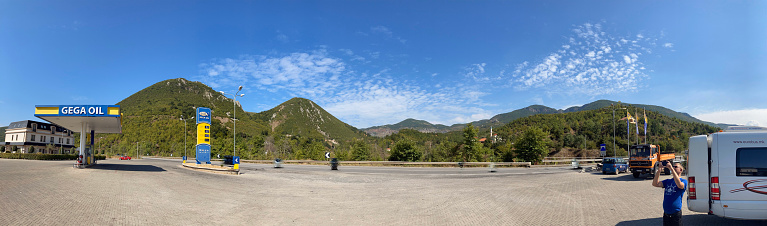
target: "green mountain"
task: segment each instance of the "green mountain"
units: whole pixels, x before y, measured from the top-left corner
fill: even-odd
[[[202,83],[179,78],[159,82],[140,91],[117,103],[122,108],[123,118],[123,134],[98,134],[96,149],[111,153],[121,153],[135,155],[137,148],[140,155],[146,154],[168,156],[182,156],[186,149],[187,155],[194,151],[196,140],[196,121],[190,118],[195,117],[196,107],[209,107],[212,113],[211,134],[212,155],[232,155],[235,148],[235,127],[233,119],[236,111],[236,154],[247,159],[299,156],[310,158],[319,158],[321,152],[334,146],[366,137],[364,133],[334,117],[312,101],[301,98],[294,98],[270,110],[259,113],[245,112],[239,104],[235,105],[232,100]],[[300,150],[313,148],[312,155],[296,155]],[[182,116],[188,119],[185,129],[184,121],[180,120]]]
[[[508,123],[493,128],[493,133],[497,136],[490,136],[489,128],[480,128],[476,134],[477,138],[488,138],[483,144],[483,148],[468,150],[464,148],[465,140],[464,131],[456,131],[445,133],[424,133],[411,129],[403,129],[397,133],[386,136],[379,141],[380,145],[394,144],[400,142],[410,142],[415,149],[423,153],[422,161],[464,161],[459,157],[466,151],[480,150],[481,158],[477,161],[519,161],[519,153],[514,144],[519,142],[525,132],[532,128],[541,129],[545,134],[544,142],[548,151],[547,156],[563,157],[584,156],[595,157],[600,155],[599,150],[600,144],[607,144],[608,156],[616,155],[625,156],[628,145],[647,142],[660,145],[662,150],[671,151],[681,153],[687,148],[687,142],[690,136],[716,132],[718,128],[701,123],[687,121],[665,115],[659,112],[647,110],[648,124],[648,131],[645,137],[643,121],[639,125],[633,124],[628,128],[625,120],[617,114],[613,118],[612,109],[608,106],[603,108],[560,113],[536,114],[516,119]],[[633,111],[642,109],[632,106],[620,105]]]
[[[345,139],[345,140],[362,138],[366,135],[354,127],[339,120],[311,100],[296,97],[285,102],[276,107],[264,112],[258,113],[251,113],[254,117],[259,118],[263,121],[268,122],[271,132],[282,135],[300,135],[315,139]]]
[[[416,130],[420,132],[427,133],[443,133],[453,131],[457,131],[450,127],[440,124],[432,124],[426,121],[409,118],[398,123],[393,125],[389,124],[389,125],[378,126],[362,129],[365,132],[373,136],[379,137],[383,137],[397,132],[403,129],[411,129]]]
[[[627,145],[639,143],[646,143],[660,144],[663,149],[676,152],[682,152],[686,149],[688,138],[695,135],[706,134],[719,130],[719,128],[700,122],[693,122],[668,115],[673,112],[654,111],[666,109],[661,107],[645,105],[628,105],[623,104],[615,106],[619,108],[623,107],[632,112],[642,112],[642,107],[647,108],[646,114],[648,121],[647,137],[645,135],[643,117],[639,118],[639,123],[628,126],[624,116],[626,109],[622,109],[622,115],[617,112],[613,118],[613,110],[609,105],[596,109],[581,109],[559,114],[540,114],[517,119],[495,130],[499,136],[507,140],[516,140],[528,127],[535,127],[540,128],[548,134],[550,141],[551,155],[555,155],[564,148],[575,149],[583,149],[583,146],[591,150],[593,156],[595,150],[598,150],[599,144],[606,144],[608,150],[612,150],[614,141],[619,154],[624,153]],[[616,136],[613,141],[613,132]]]
[[[686,113],[677,112],[661,106],[637,104],[630,104],[606,100],[599,100],[584,105],[571,107],[564,110],[560,110],[541,105],[533,105],[506,113],[500,114],[488,119],[471,122],[472,125],[481,129],[488,129],[491,127],[500,127],[517,119],[540,114],[544,114],[567,113],[601,109],[612,105],[617,106],[619,105],[636,107],[637,111],[641,115],[642,110],[653,111],[669,117],[676,118],[684,121],[704,124],[720,128],[726,128],[732,125],[726,124],[717,124],[700,120],[691,116]],[[408,119],[397,124],[371,127],[362,130],[374,136],[381,137],[395,133],[402,129],[413,129],[422,132],[433,132],[442,133],[461,130],[468,124],[455,124],[449,127],[442,125],[434,125],[425,121],[412,119]],[[625,110],[620,107],[616,107],[616,117],[625,117]],[[407,121],[415,121],[421,123],[413,123]],[[630,113],[634,115],[635,111]]]

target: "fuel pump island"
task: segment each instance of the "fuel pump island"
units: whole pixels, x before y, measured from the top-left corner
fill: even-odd
[[[35,105],[35,116],[56,125],[76,131],[76,128],[81,128],[80,133],[80,140],[78,160],[74,165],[78,168],[82,168],[96,164],[95,157],[93,153],[94,137],[95,133],[122,133],[122,127],[121,120],[122,113],[119,105]],[[90,133],[90,138],[86,145],[86,135]]]

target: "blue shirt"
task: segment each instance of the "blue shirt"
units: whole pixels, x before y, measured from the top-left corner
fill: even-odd
[[[681,211],[682,205],[682,198],[687,186],[688,182],[687,180],[680,178],[680,180],[684,185],[684,189],[679,189],[674,181],[673,177],[672,179],[667,179],[662,181],[663,186],[664,190],[664,194],[663,209],[666,214],[672,214]]]

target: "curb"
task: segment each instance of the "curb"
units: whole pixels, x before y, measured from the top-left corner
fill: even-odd
[[[192,170],[201,171],[215,173],[220,174],[239,175],[240,170],[239,169],[235,169],[228,167],[222,167],[214,165],[206,164],[191,164],[187,163],[181,165],[184,167]]]

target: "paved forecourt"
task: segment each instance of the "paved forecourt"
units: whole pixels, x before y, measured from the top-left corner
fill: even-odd
[[[301,166],[285,165],[283,169],[273,169],[267,165],[243,164],[243,174],[238,176],[205,173],[182,168],[179,161],[145,159],[126,161],[113,159],[101,161],[92,168],[78,170],[71,167],[72,161],[37,161],[0,159],[0,225],[62,225],[85,224],[150,225],[156,224],[171,225],[233,224],[238,225],[509,225],[661,225],[662,190],[650,186],[651,179],[636,180],[627,174],[615,175],[561,169],[529,174],[518,172],[540,172],[533,169],[517,169],[501,174],[473,172],[464,174],[459,168],[444,168],[445,173],[418,173],[422,168],[398,168],[389,170],[413,170],[412,173],[346,172],[343,165],[336,171],[302,170]],[[685,206],[685,225],[718,225],[722,224],[757,225],[766,222],[730,220],[687,211]]]

